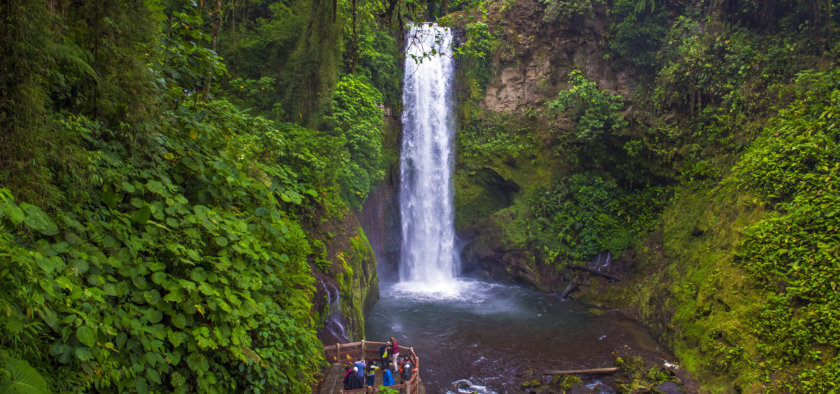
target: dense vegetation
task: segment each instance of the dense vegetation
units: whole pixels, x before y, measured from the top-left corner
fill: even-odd
[[[457,181],[458,229],[488,233],[520,266],[503,268],[543,287],[541,279],[609,251],[630,268],[618,285],[594,281],[585,299],[625,306],[650,326],[709,390],[829,392],[840,382],[838,186],[840,174],[839,5],[832,1],[785,1],[655,2],[651,0],[521,0],[441,2],[354,0],[121,1],[11,0],[0,3],[0,346],[0,391],[25,386],[41,391],[307,392],[324,360],[315,332],[322,311],[313,311],[314,275],[332,275],[342,289],[362,287],[353,267],[370,252],[363,232],[352,233],[344,253],[328,254],[331,230],[363,203],[395,155],[382,144],[393,139],[380,106],[400,109],[400,42],[406,21],[449,14],[441,22],[460,26],[464,34],[457,50],[460,110]],[[595,20],[605,22],[596,40],[606,72],[631,74],[635,83],[622,95],[604,88],[589,68],[577,64],[557,81],[540,80],[536,104],[508,112],[492,112],[480,102],[503,63],[515,63],[529,46],[550,38],[517,36],[516,29],[528,24],[563,36]],[[343,296],[359,321],[364,300]],[[516,20],[535,11],[534,21]]]
[[[458,227],[475,239],[473,250],[501,250],[508,255],[503,272],[551,291],[561,291],[566,282],[550,284],[551,277],[578,278],[577,271],[563,271],[568,264],[588,264],[608,251],[629,270],[621,284],[593,281],[581,296],[588,301],[625,306],[648,324],[710,391],[837,391],[838,367],[836,284],[838,274],[837,164],[840,158],[836,113],[838,102],[838,5],[834,2],[654,2],[645,0],[541,1],[488,1],[486,14],[453,14],[446,22],[463,26],[466,35],[460,62],[461,112],[457,182]],[[537,102],[504,112],[490,112],[484,106],[485,89],[505,67],[514,69],[538,49],[556,50],[558,42],[586,31],[594,31],[601,60],[579,60],[553,91],[549,75],[537,76]],[[611,73],[631,73],[635,82],[622,95],[606,90],[597,83]]]
[[[343,254],[328,255],[325,245],[337,233],[326,230],[344,221],[351,208],[358,208],[385,172],[383,106],[399,107],[399,45],[403,23],[424,13],[441,11],[434,2],[393,1],[219,1],[162,0],[146,2],[14,0],[0,3],[0,297],[0,388],[29,386],[57,391],[154,392],[306,392],[315,380],[324,358],[315,332],[322,311],[313,311],[314,274],[337,275],[341,286],[356,282]],[[364,234],[354,233],[348,259],[371,254]]]

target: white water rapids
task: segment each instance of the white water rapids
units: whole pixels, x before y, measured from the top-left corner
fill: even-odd
[[[400,260],[400,282],[410,282],[404,287],[427,293],[457,293],[459,287],[455,278],[459,270],[459,259],[455,244],[452,173],[454,165],[454,154],[453,83],[454,63],[451,50],[452,34],[450,30],[433,24],[420,24],[412,27],[407,34],[407,41],[403,98],[404,107],[402,117],[403,135],[401,157],[399,201],[402,225],[402,244]]]

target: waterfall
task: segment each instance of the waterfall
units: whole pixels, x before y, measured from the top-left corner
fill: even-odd
[[[321,285],[325,292],[328,307],[327,316],[324,321],[324,328],[332,337],[335,341],[341,343],[350,341],[343,323],[340,308],[340,292],[335,286],[321,279],[320,281]]]
[[[429,290],[444,289],[453,281],[459,270],[459,260],[455,246],[454,217],[454,195],[451,176],[454,165],[454,121],[452,113],[453,102],[452,98],[454,63],[451,50],[452,34],[450,30],[433,24],[420,24],[412,27],[407,35],[403,100],[404,107],[402,115],[403,137],[401,150],[399,202],[402,226],[402,243],[399,268],[401,282],[412,282]]]

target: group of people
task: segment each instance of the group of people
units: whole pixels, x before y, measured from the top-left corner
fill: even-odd
[[[388,342],[380,347],[379,352],[380,359],[378,366],[375,360],[366,359],[363,354],[358,361],[354,362],[348,369],[343,381],[345,390],[362,389],[366,386],[375,386],[376,371],[381,368],[383,372],[382,386],[391,386],[395,384],[394,374],[396,371],[402,382],[406,382],[412,378],[415,367],[408,356],[400,356],[399,346],[395,338],[391,337]]]

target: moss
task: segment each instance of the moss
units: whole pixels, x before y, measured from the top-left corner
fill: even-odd
[[[590,315],[595,316],[600,316],[604,315],[604,311],[602,309],[592,307],[594,308],[589,308],[587,311]]]
[[[660,339],[670,347],[684,368],[696,376],[706,389],[715,392],[748,390],[761,376],[753,361],[758,358],[755,339],[746,324],[764,301],[762,293],[734,261],[735,249],[741,237],[740,229],[759,221],[765,216],[762,206],[753,202],[753,198],[727,183],[718,184],[710,181],[679,186],[672,204],[663,212],[659,228],[637,244],[633,255],[634,271],[628,281],[606,289],[597,285],[584,290],[584,301],[629,308],[642,321],[660,335]]]
[[[342,247],[335,251],[335,259],[340,265],[340,271],[334,277],[338,285],[341,297],[340,312],[347,322],[346,328],[348,337],[352,340],[359,340],[364,338],[364,318],[366,311],[370,309],[378,298],[378,278],[376,268],[376,260],[368,240],[361,227],[356,226],[351,233],[345,234],[347,238],[340,240]]]
[[[583,380],[580,377],[572,375],[556,375],[551,379],[550,385],[552,389],[557,390],[564,392],[571,389],[576,386],[579,386],[584,384]]]

